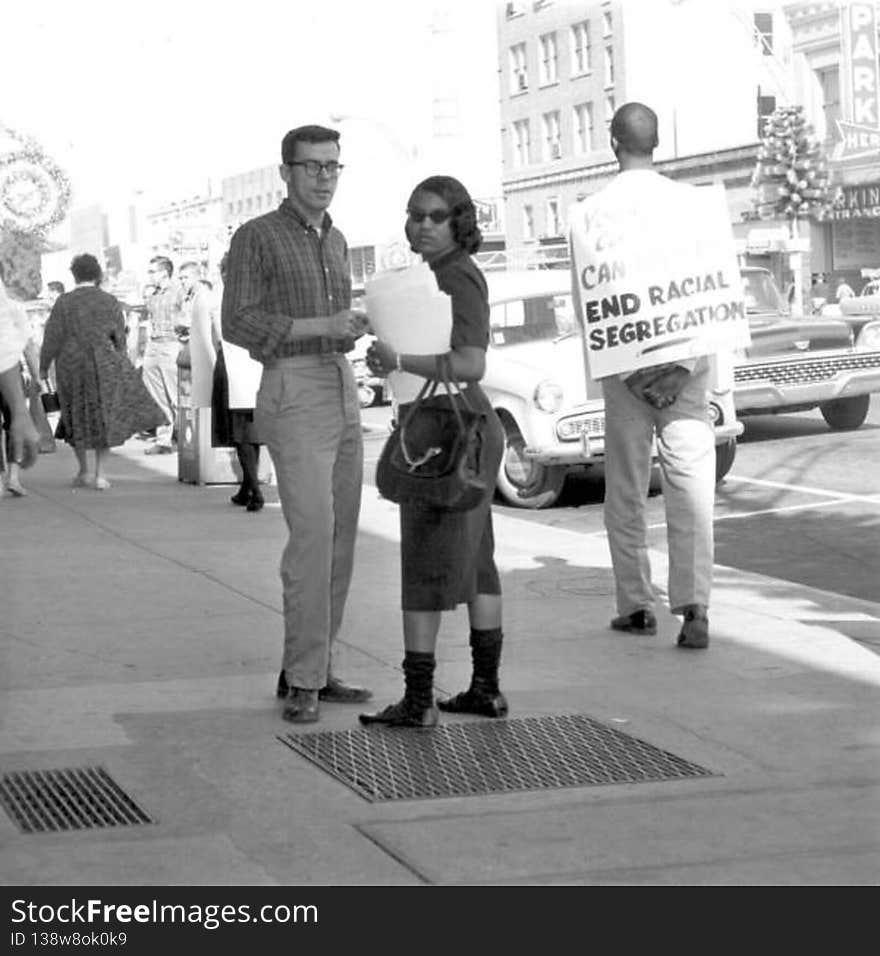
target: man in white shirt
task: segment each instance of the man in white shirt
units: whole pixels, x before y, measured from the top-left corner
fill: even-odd
[[[676,643],[683,648],[707,648],[709,640],[708,611],[714,555],[713,518],[715,471],[714,431],[710,422],[707,389],[710,371],[709,357],[700,357],[602,378],[606,420],[605,451],[605,519],[615,578],[618,616],[610,622],[613,629],[640,634],[656,634],[657,627],[647,545],[645,510],[652,460],[652,443],[655,436],[663,486],[669,556],[669,601],[672,612],[685,617]],[[651,109],[639,103],[627,103],[617,110],[611,123],[611,144],[619,164],[619,174],[593,200],[599,210],[637,209],[640,195],[648,199],[670,191],[696,188],[668,180],[653,169],[653,151],[657,145],[657,117]],[[639,228],[635,218],[629,228]]]

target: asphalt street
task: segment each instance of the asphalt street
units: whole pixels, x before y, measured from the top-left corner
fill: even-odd
[[[716,497],[716,559],[719,564],[768,575],[836,593],[873,601],[880,591],[880,396],[874,396],[867,421],[856,431],[831,431],[818,410],[804,413],[746,417],[732,471],[718,487]],[[532,512],[495,503],[499,512],[545,525],[585,533],[601,533],[604,484],[601,469],[570,478],[556,507]],[[649,499],[648,518],[653,548],[665,546],[663,499],[659,494]],[[380,427],[390,419],[389,405],[364,410],[364,420]],[[382,431],[376,431],[367,439],[367,464],[380,454]]]

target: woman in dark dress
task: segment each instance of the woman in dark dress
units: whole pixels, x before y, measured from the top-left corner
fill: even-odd
[[[412,505],[400,505],[405,694],[402,700],[377,712],[360,715],[361,722],[428,729],[439,721],[433,694],[436,643],[442,612],[467,602],[473,672],[470,688],[438,704],[443,711],[501,717],[507,713],[507,703],[499,688],[498,673],[502,644],[502,603],[499,576],[495,565],[491,505],[494,488],[490,485],[481,503],[471,511],[455,512]],[[498,471],[504,448],[503,427],[478,383],[483,376],[489,337],[489,308],[486,281],[471,257],[481,243],[474,205],[464,186],[452,177],[432,176],[418,185],[407,203],[406,235],[414,251],[420,254],[433,271],[439,288],[451,297],[453,319],[449,353],[452,377],[464,387],[471,407],[486,414],[490,423],[483,452],[491,462],[491,475]],[[385,375],[395,369],[428,378],[435,377],[436,356],[396,354],[388,344],[377,339],[366,356],[373,373]],[[408,405],[402,404],[398,413],[403,418]]]
[[[40,357],[40,375],[45,379],[54,360],[60,406],[60,434],[74,449],[80,469],[72,481],[74,487],[90,486],[103,491],[111,486],[104,473],[109,448],[120,445],[137,432],[165,423],[164,415],[148,393],[139,375],[127,357],[125,325],[122,310],[116,298],[98,288],[103,272],[95,256],[82,254],[72,260],[71,271],[77,284],[72,291],[58,297],[46,322]],[[87,450],[95,450],[94,476],[88,476]]]

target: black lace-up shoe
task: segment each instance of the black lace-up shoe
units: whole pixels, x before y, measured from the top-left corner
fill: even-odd
[[[645,635],[654,635],[657,631],[657,622],[655,616],[650,610],[640,609],[628,615],[623,615],[612,619],[610,626],[616,630]]]
[[[508,704],[504,695],[500,692],[493,693],[473,688],[469,689],[447,699],[437,701],[437,707],[442,711],[452,713],[466,713],[495,718],[500,718],[506,716],[508,712]]]
[[[370,713],[363,713],[359,715],[360,722],[365,725],[376,724],[381,724],[391,727],[396,727],[420,729],[431,729],[439,723],[439,715],[437,706],[432,704],[429,708],[423,710],[412,708],[405,698],[395,704],[390,705],[382,710]]]

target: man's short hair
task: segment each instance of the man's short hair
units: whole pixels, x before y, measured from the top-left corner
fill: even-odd
[[[286,133],[282,141],[281,148],[282,163],[287,164],[293,162],[296,157],[296,146],[297,142],[316,143],[333,142],[339,145],[340,133],[336,130],[317,125],[305,125],[293,129]]]
[[[173,262],[168,257],[162,256],[157,256],[150,259],[150,264],[160,266],[165,272],[170,279],[173,275],[174,269]]]
[[[197,272],[200,272],[200,266],[198,262],[192,261],[187,261],[178,266],[178,272],[180,273],[188,269],[193,269]]]
[[[79,255],[74,256],[71,262],[70,269],[77,283],[86,282],[101,282],[103,278],[103,273],[99,261],[94,255],[88,253],[84,253]]]
[[[65,293],[65,285],[61,282],[56,280],[52,280],[47,283],[47,290],[55,292],[60,295]]]
[[[610,134],[625,151],[633,155],[649,156],[658,145],[658,120],[655,112],[644,104],[637,102],[629,102],[619,107],[612,118]]]

